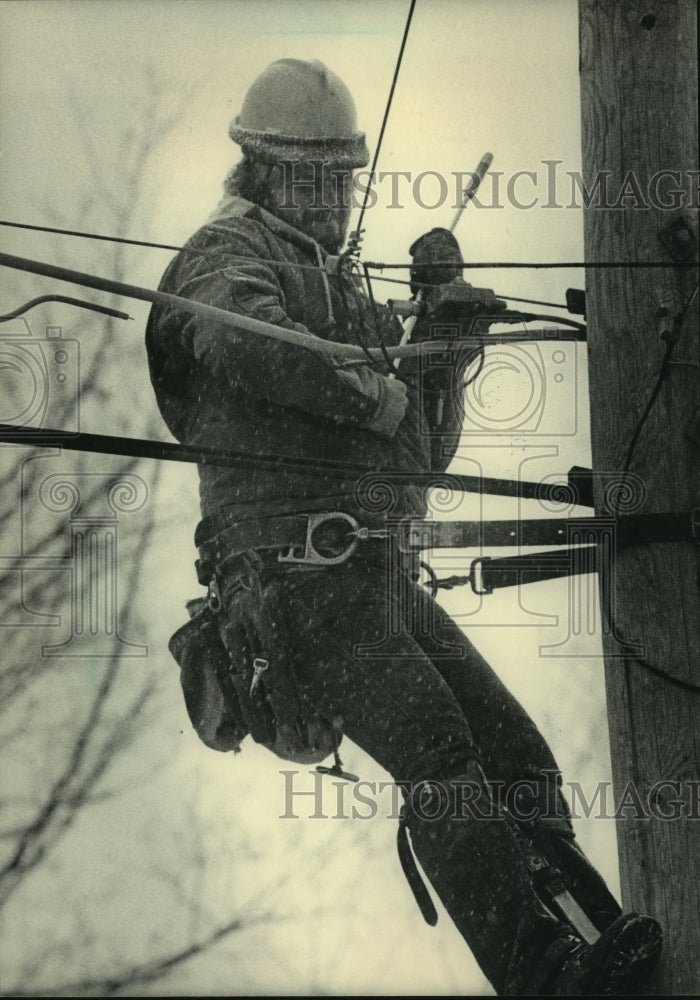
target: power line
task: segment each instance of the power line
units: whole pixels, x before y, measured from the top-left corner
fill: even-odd
[[[355,232],[359,243],[362,223],[367,206],[371,185],[374,177],[380,151],[390,111],[407,40],[416,2],[416,0],[411,0],[411,3],[397,60],[388,97],[371,167],[369,183],[366,187],[357,225]]]
[[[632,269],[657,268],[697,267],[696,262],[672,262],[652,261],[616,262],[612,261],[592,262],[511,262],[466,262],[459,265],[464,269],[507,269],[528,268],[535,269],[608,268],[617,269],[628,268]],[[189,253],[205,256],[212,252],[185,246],[126,238],[103,234],[24,223],[0,219],[0,226],[114,243],[147,248]],[[410,270],[414,263],[397,263],[368,261],[363,263],[370,270]],[[305,265],[289,262],[256,258],[260,262],[282,267],[286,266],[310,270],[321,270],[318,264]],[[407,284],[407,281],[376,276],[373,280]],[[519,301],[512,296],[500,295],[501,297]]]
[[[622,269],[627,268],[632,269],[659,268],[674,269],[680,267],[688,267],[697,268],[697,262],[672,262],[652,261],[648,262],[638,261],[630,262],[608,261],[593,262],[589,261],[567,262],[510,262],[494,261],[492,262],[477,262],[454,264],[455,268],[460,266],[464,269],[515,269],[520,268],[543,269],[567,269],[571,268],[590,269]],[[385,269],[400,269],[409,270],[413,267],[413,263],[392,263],[367,261],[366,266],[370,269],[381,271]]]

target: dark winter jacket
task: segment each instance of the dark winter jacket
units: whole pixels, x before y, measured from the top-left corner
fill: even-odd
[[[151,376],[160,410],[172,434],[183,443],[240,452],[361,463],[369,469],[393,469],[416,473],[430,471],[430,441],[415,378],[409,380],[409,409],[392,439],[366,429],[382,404],[382,376],[370,364],[357,365],[304,348],[206,321],[173,307],[153,306],[147,327],[147,345]],[[249,202],[229,197],[169,265],[159,286],[162,290],[336,342],[379,344],[367,297],[351,279],[325,274],[326,255],[316,242]],[[340,510],[362,515],[354,497],[357,471],[342,479],[314,471],[267,470],[245,471],[221,466],[199,465],[202,517],[225,509],[229,517],[242,521],[279,514],[317,510]],[[424,514],[425,507],[422,487],[403,485],[395,513]],[[381,335],[388,346],[398,342],[402,328],[388,312],[380,306]],[[411,361],[401,367],[410,372]]]

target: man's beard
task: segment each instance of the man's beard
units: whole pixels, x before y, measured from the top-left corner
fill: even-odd
[[[282,208],[278,206],[273,214],[318,242],[323,249],[332,254],[338,254],[345,243],[351,210],[340,207],[336,208]]]
[[[336,254],[340,252],[345,243],[352,207],[341,202],[334,191],[327,206],[313,207],[289,204],[280,168],[245,157],[242,161],[231,170],[224,182],[224,189],[227,194],[239,196],[258,205],[289,225],[315,240],[327,253]]]

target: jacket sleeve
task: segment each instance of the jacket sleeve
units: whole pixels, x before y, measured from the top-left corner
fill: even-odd
[[[459,445],[464,417],[464,381],[465,367],[469,358],[469,349],[454,341],[443,351],[436,350],[422,356],[403,359],[401,365],[402,374],[418,382],[424,424],[430,439],[430,467],[432,472],[444,472],[450,464]],[[410,343],[415,344],[435,339],[429,321],[420,319],[414,328]],[[446,339],[438,333],[439,339]]]
[[[280,406],[294,408],[316,417],[372,429],[387,402],[383,376],[368,366],[341,369],[336,360],[309,349],[192,316],[181,328],[184,342],[199,363],[225,378],[232,387]],[[255,223],[238,223],[233,240],[229,229],[226,250],[205,248],[203,253],[184,261],[172,291],[176,294],[289,329],[314,335],[306,327],[292,321],[285,311],[284,294],[273,266],[264,260],[270,253],[265,241],[255,230]]]

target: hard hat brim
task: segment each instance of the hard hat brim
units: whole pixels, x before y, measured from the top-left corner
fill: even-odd
[[[369,153],[364,132],[357,132],[349,137],[305,137],[291,136],[273,132],[267,132],[241,127],[235,119],[229,126],[229,137],[241,147],[244,153],[264,162],[274,163],[283,160],[321,160],[337,167],[353,168],[366,166],[369,161]]]

